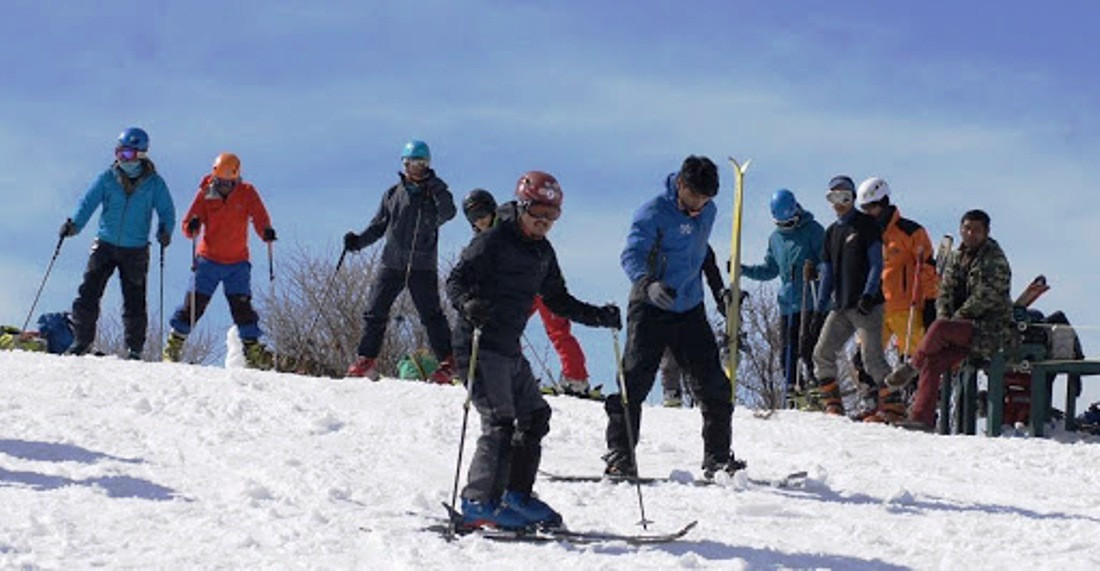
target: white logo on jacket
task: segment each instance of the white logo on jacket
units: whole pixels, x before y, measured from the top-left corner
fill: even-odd
[[[680,225],[680,235],[689,235],[693,233],[694,226],[689,223],[684,223]]]

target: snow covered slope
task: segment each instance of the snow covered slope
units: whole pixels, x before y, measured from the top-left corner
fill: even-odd
[[[1096,568],[1100,563],[1100,446],[1095,438],[1064,442],[1022,438],[940,437],[799,412],[782,412],[762,421],[739,409],[734,422],[735,447],[753,477],[778,476],[799,468],[812,476],[805,489],[786,490],[752,485],[736,478],[722,486],[655,485],[642,488],[652,530],[668,530],[698,518],[700,525],[681,542],[641,548],[612,543],[589,546],[504,544],[468,537],[451,543],[420,529],[442,513],[439,504],[450,499],[462,415],[463,389],[397,381],[327,380],[255,371],[0,352],[0,504],[0,567],[320,568],[673,568],[677,567],[986,568]],[[553,397],[552,431],[546,440],[543,467],[556,473],[599,473],[605,415],[597,402]],[[639,531],[637,492],[628,484],[539,482],[535,491],[562,512],[569,527]],[[667,475],[676,469],[698,472],[700,419],[697,411],[646,408],[638,459],[644,475]],[[465,456],[469,460],[479,423],[472,417]]]

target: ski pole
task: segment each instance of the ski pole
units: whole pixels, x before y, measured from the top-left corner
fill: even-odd
[[[311,322],[306,330],[307,334],[313,331],[324,309],[324,305],[333,286],[346,257],[348,250],[344,249],[340,256],[333,272],[329,277],[319,299],[318,307]],[[291,370],[297,369],[304,355],[299,350],[298,355],[295,359]],[[319,357],[314,348],[314,343],[307,344],[310,352],[315,357]]]
[[[923,253],[923,247],[917,249],[917,259],[915,265],[915,270],[913,276],[913,292],[911,297],[907,325],[907,330],[904,348],[904,358],[908,360],[910,353],[911,343],[916,306],[918,302],[918,296],[920,292],[920,275]]]
[[[267,244],[269,279],[269,284],[273,284],[275,277],[273,267],[273,244],[270,240]]]
[[[165,247],[162,243],[160,248],[159,269],[159,317],[160,321],[158,333],[159,345],[158,350],[163,353],[165,339],[164,314],[164,282],[165,260]]]
[[[628,443],[630,460],[634,467],[633,479],[636,487],[641,519],[639,523],[645,530],[650,522],[646,519],[640,480],[638,476],[638,467],[635,448],[636,443],[629,406],[630,402],[623,367],[618,332],[617,328],[612,330],[614,355],[617,369],[617,379],[619,386],[624,414],[626,432]]]
[[[466,395],[463,407],[463,414],[453,487],[450,506],[454,509],[457,501],[458,489],[465,439],[472,396],[476,375],[476,369],[481,331],[481,326],[474,327],[472,340],[470,360],[468,368],[466,388]],[[457,521],[453,519],[449,528],[448,539],[454,538],[457,528]]]
[[[197,320],[196,312],[197,292],[197,246],[198,234],[197,232],[192,236],[191,243],[192,262],[191,266],[192,274],[192,285],[190,293],[190,304],[189,333],[193,331]]]
[[[49,275],[50,275],[53,266],[60,252],[61,246],[66,236],[60,236],[44,276],[33,301],[30,310],[22,327],[21,331],[26,331]]]
[[[563,392],[560,384],[554,376],[546,361],[545,357],[537,352],[524,332],[522,336],[523,343],[527,346],[528,351],[533,355],[554,388],[555,392],[559,394]]]

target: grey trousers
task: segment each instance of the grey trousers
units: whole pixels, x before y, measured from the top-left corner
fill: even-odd
[[[551,410],[541,393],[537,382],[526,359],[520,355],[510,357],[482,349],[479,353],[472,389],[472,401],[481,418],[481,431],[462,494],[463,498],[480,502],[498,501],[506,489],[529,494],[532,490],[541,458],[541,439],[548,433]]]
[[[814,368],[815,375],[819,382],[829,379],[838,379],[838,354],[855,332],[858,336],[865,368],[877,385],[881,386],[890,369],[885,359],[882,341],[882,332],[884,313],[884,304],[877,304],[868,315],[861,315],[856,308],[831,311],[827,316],[813,353]]]

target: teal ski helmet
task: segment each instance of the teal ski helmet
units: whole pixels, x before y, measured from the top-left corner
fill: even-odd
[[[136,127],[129,127],[122,132],[118,138],[118,146],[128,148],[134,149],[141,152],[147,152],[149,147],[149,136],[143,129]]]
[[[401,156],[402,160],[411,159],[419,159],[430,160],[431,158],[429,147],[424,141],[418,140],[411,140],[404,147]]]
[[[786,222],[792,220],[797,217],[800,211],[800,207],[793,193],[789,189],[782,188],[774,192],[770,202],[770,208],[773,219],[776,223]]]

